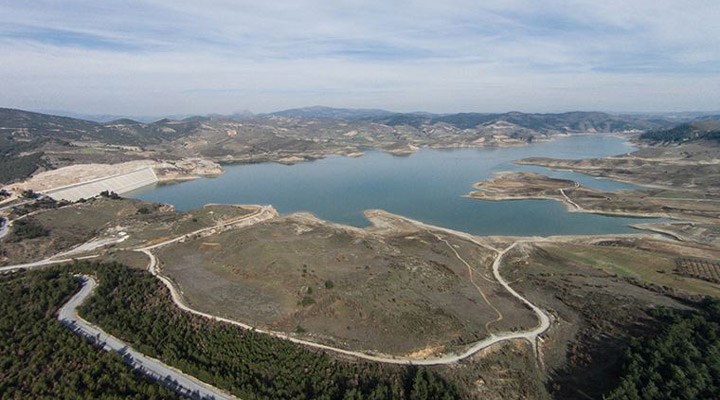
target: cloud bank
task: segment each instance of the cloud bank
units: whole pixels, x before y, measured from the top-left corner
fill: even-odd
[[[695,0],[575,1],[346,1],[164,1],[11,1],[0,2],[0,106],[33,109],[61,109],[89,113],[110,113],[142,115],[224,113],[247,109],[259,112],[317,104],[345,107],[377,107],[403,111],[523,111],[546,112],[570,110],[644,111],[718,110],[720,101],[720,2]]]

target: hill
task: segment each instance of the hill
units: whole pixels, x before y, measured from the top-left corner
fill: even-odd
[[[614,132],[651,129],[670,125],[667,121],[660,119],[653,119],[636,116],[622,116],[596,112],[571,112],[555,114],[535,114],[515,112],[497,114],[475,113],[461,113],[438,116],[434,115],[410,114],[394,114],[389,116],[368,118],[368,120],[378,123],[383,123],[391,126],[406,125],[418,128],[424,125],[431,125],[439,123],[446,123],[461,129],[470,129],[485,125],[491,125],[503,122],[515,125],[519,127],[540,132],[556,131],[561,132]]]
[[[705,140],[720,141],[720,119],[705,119],[677,125],[669,129],[652,130],[644,133],[639,137],[643,140],[650,142],[657,142],[674,143],[689,142],[701,140]]]
[[[255,162],[274,161],[290,163],[321,158],[330,154],[357,155],[368,149],[381,150],[400,155],[409,154],[422,147],[444,148],[522,145],[529,142],[546,140],[558,134],[598,132],[620,132],[667,129],[673,124],[657,117],[625,116],[594,112],[572,112],[556,114],[532,114],[516,112],[498,114],[476,113],[462,113],[443,115],[423,113],[404,114],[374,109],[345,109],[314,106],[261,115],[245,113],[188,117],[182,120],[164,119],[148,123],[123,117],[104,123],[0,107],[0,182],[7,183],[22,179],[39,171],[77,164],[103,163],[111,164],[142,159],[173,160],[188,158],[203,158],[218,162]]]
[[[42,142],[50,140],[59,142],[86,141],[98,141],[106,144],[125,145],[140,145],[154,143],[180,136],[191,131],[196,128],[198,123],[194,121],[174,121],[166,119],[147,124],[129,119],[120,119],[105,123],[100,123],[79,119],[38,113],[14,109],[0,108],[0,134],[4,139],[19,142]]]

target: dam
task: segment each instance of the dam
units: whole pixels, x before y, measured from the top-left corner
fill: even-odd
[[[93,180],[73,184],[40,192],[56,200],[76,201],[80,199],[86,199],[94,197],[105,191],[110,191],[119,194],[126,193],[147,186],[158,183],[158,179],[152,167],[148,166],[131,172],[100,178]]]

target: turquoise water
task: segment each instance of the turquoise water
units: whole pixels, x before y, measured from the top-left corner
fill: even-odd
[[[551,142],[520,147],[447,150],[423,149],[412,155],[399,157],[372,150],[359,158],[332,156],[321,160],[289,166],[273,163],[226,166],[224,174],[217,178],[205,178],[178,184],[149,187],[130,193],[130,197],[172,204],[179,210],[195,208],[209,203],[244,204],[271,204],[281,213],[309,211],[326,220],[363,227],[369,225],[362,212],[367,209],[382,209],[428,223],[481,235],[541,235],[623,233],[634,230],[627,225],[652,220],[603,216],[583,213],[568,213],[560,202],[549,200],[527,200],[492,202],[470,199],[463,196],[472,190],[473,183],[488,178],[495,172],[509,170],[537,171],[555,177],[573,179],[587,186],[609,191],[628,189],[634,185],[589,177],[568,171],[551,171],[544,168],[514,165],[511,161],[526,157],[539,156],[576,159],[614,155],[634,151],[633,147],[618,137],[596,135],[561,138]]]

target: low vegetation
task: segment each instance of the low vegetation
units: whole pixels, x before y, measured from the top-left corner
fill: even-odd
[[[323,353],[309,350],[291,343],[224,323],[216,322],[181,311],[173,304],[166,288],[147,272],[130,269],[118,264],[83,263],[74,268],[79,271],[96,274],[100,284],[96,293],[82,309],[81,315],[128,342],[139,351],[162,360],[204,381],[229,391],[245,399],[402,399],[415,400],[460,398],[460,393],[456,387],[428,368],[405,368],[369,363],[355,363],[336,361]]]
[[[236,229],[168,245],[157,251],[162,272],[176,283],[188,303],[200,311],[244,322],[260,328],[292,333],[298,325],[305,329],[310,340],[350,350],[373,351],[385,354],[406,355],[420,351],[427,357],[461,348],[494,332],[534,327],[537,322],[535,315],[512,296],[502,296],[507,291],[495,281],[480,278],[480,274],[490,275],[494,252],[453,235],[441,235],[406,224],[383,232],[332,225],[305,214],[295,214],[258,223],[250,229]],[[468,268],[463,259],[476,269],[475,287],[468,278]],[[477,287],[491,296],[486,302]],[[504,317],[499,320],[495,307]]]
[[[517,245],[504,259],[502,271],[505,278],[516,283],[512,285],[531,301],[554,316],[552,327],[543,338],[542,353],[549,391],[555,399],[600,399],[619,384],[618,372],[629,341],[633,338],[642,338],[655,333],[661,324],[647,311],[659,307],[686,309],[684,305],[663,293],[659,285],[644,285],[641,280],[622,276],[632,271],[632,266],[646,266],[648,270],[639,271],[643,277],[651,275],[649,270],[656,260],[649,252],[640,251],[634,252],[624,251],[610,258],[611,251],[627,250],[618,246],[608,250],[603,246],[579,246],[573,243],[552,244],[537,243]],[[675,266],[671,258],[662,262],[669,271]]]
[[[163,399],[178,398],[174,393],[136,373],[126,366],[119,355],[102,351],[61,325],[55,317],[55,312],[80,286],[70,274],[57,270],[28,272],[0,276],[0,399]]]
[[[668,191],[654,188],[646,188],[630,190],[604,191],[584,186],[571,180],[552,178],[534,172],[498,172],[493,178],[474,184],[476,191],[470,192],[469,197],[485,200],[532,199],[553,199],[564,202],[567,207],[573,210],[579,209],[593,213],[645,216],[663,216],[668,215],[674,218],[688,218],[715,221],[720,213],[720,204],[712,201],[697,201],[692,192],[681,192],[668,196]]]
[[[12,232],[8,239],[10,242],[19,242],[26,239],[31,239],[48,236],[50,231],[32,218],[19,219],[13,223]]]
[[[112,192],[107,192],[104,196],[71,204],[63,201],[57,202],[47,197],[42,197],[35,201],[14,208],[9,218],[13,224],[7,237],[1,243],[0,264],[9,265],[39,260],[71,249],[76,246],[96,238],[116,237],[121,232],[125,232],[129,238],[121,244],[126,247],[136,247],[157,239],[179,236],[205,227],[212,226],[221,221],[238,218],[253,211],[247,208],[231,206],[210,206],[184,212],[177,212],[170,207],[138,200],[122,198]]]

